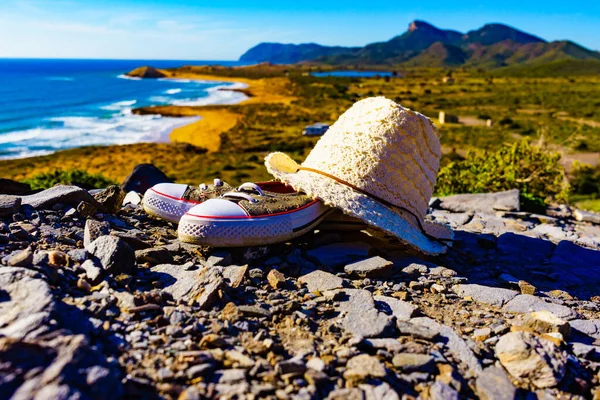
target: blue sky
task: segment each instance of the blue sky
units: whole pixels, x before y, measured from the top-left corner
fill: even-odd
[[[407,2],[387,0],[340,1],[336,0],[269,1],[125,0],[0,0],[0,57],[161,59],[196,60],[235,60],[247,49],[262,41],[293,43],[313,42],[329,45],[355,46],[386,40],[405,31],[410,21],[417,19],[425,20],[441,28],[453,29],[465,32],[491,22],[502,22],[549,40],[569,39],[594,50],[600,50],[600,2],[588,0],[555,1],[519,0],[457,2],[432,0],[421,2]]]

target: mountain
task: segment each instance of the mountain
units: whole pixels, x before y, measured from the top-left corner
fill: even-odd
[[[246,62],[268,62],[286,64],[316,59],[316,58],[355,51],[358,48],[353,48],[337,46],[333,47],[320,45],[313,43],[294,45],[296,44],[266,43],[262,43],[253,47],[247,51],[240,57],[239,61]]]
[[[590,50],[570,41],[547,42],[538,37],[506,25],[497,23],[487,24],[478,29],[470,31],[465,34],[457,31],[440,29],[424,21],[416,20],[410,23],[407,31],[387,41],[374,43],[358,48],[322,46],[313,43],[296,45],[272,43],[262,43],[249,50],[241,57],[239,61],[247,61],[282,63],[292,63],[309,61],[335,65],[390,66],[398,65],[436,67],[469,66],[492,68],[529,63],[551,62],[563,60],[600,60],[600,53]]]

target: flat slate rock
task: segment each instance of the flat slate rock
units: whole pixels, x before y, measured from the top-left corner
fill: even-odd
[[[452,287],[452,290],[458,295],[462,297],[470,297],[477,302],[489,304],[495,306],[502,306],[514,298],[519,294],[517,291],[507,289],[485,286],[477,284],[460,284]]]
[[[547,302],[536,296],[532,295],[527,295],[521,294],[511,300],[503,306],[502,310],[506,312],[526,313],[536,311],[549,311],[559,318],[569,320],[577,318],[579,314],[568,307],[561,305]]]
[[[345,280],[342,278],[327,272],[319,270],[316,270],[300,277],[298,281],[307,285],[309,292],[322,292],[335,289],[341,288],[344,286]]]
[[[467,365],[471,373],[477,376],[483,370],[480,362],[464,339],[463,339],[451,328],[445,325],[443,325],[428,317],[419,317],[411,319],[411,323],[424,326],[434,331],[438,331],[440,336],[446,340],[444,344],[457,360],[460,360]]]
[[[94,198],[85,190],[76,186],[58,185],[51,188],[35,194],[21,197],[23,205],[28,205],[37,209],[44,208],[48,208],[57,203],[76,206],[82,201],[91,204],[97,204]]]
[[[169,264],[161,264],[150,268],[158,279],[162,291],[170,294],[177,301],[182,301],[189,302],[199,296],[203,288],[203,279],[200,274],[200,270],[186,270],[185,266]]]
[[[513,385],[506,372],[501,368],[493,366],[485,369],[483,371],[478,377],[476,381],[476,393],[480,399],[495,400],[515,400],[517,397],[517,388]]]
[[[355,263],[349,264],[344,267],[344,270],[347,274],[357,276],[363,278],[380,278],[389,277],[394,271],[394,264],[391,262],[379,256],[375,256]]]
[[[374,296],[373,299],[374,299],[379,310],[383,311],[394,316],[399,321],[408,321],[415,316],[418,311],[417,307],[405,301],[395,298],[387,296]]]
[[[491,214],[495,214],[496,211],[519,211],[520,207],[519,190],[514,189],[508,191],[493,193],[471,194],[462,194],[445,197],[440,198],[437,207],[443,209],[454,212],[461,213],[470,211]]]
[[[576,331],[576,333],[583,334],[592,338],[600,340],[600,319],[590,320],[585,320],[579,319],[577,320],[573,320],[569,322],[570,325],[573,331]]]
[[[357,336],[365,338],[379,337],[390,331],[393,326],[393,318],[378,310],[375,306],[375,302],[370,292],[366,290],[356,289],[345,289],[340,291],[347,297],[340,302],[339,309],[344,315],[342,318],[342,327],[347,331]]]

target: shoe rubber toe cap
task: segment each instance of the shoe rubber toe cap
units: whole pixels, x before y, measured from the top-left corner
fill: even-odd
[[[153,186],[151,190],[159,194],[178,199],[181,199],[189,186],[185,184],[165,183],[161,183]]]
[[[240,217],[247,217],[248,215],[244,209],[236,203],[225,199],[210,199],[190,209],[187,214],[192,216],[211,217],[218,217],[222,218],[233,217],[233,218]]]

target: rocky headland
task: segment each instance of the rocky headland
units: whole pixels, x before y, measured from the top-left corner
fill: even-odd
[[[392,239],[370,230],[355,232],[314,232],[293,242],[261,248],[209,249],[179,243],[174,225],[148,217],[140,208],[140,195],[148,186],[167,178],[152,166],[139,166],[121,185],[92,191],[61,185],[38,193],[28,193],[25,187],[3,181],[0,199],[0,389],[3,398],[107,399],[130,398],[205,398],[452,399],[467,398],[500,399],[600,398],[600,216],[563,206],[550,207],[544,215],[521,211],[518,191],[432,199],[429,218],[452,225],[456,234],[454,249],[436,259],[409,252]]]

